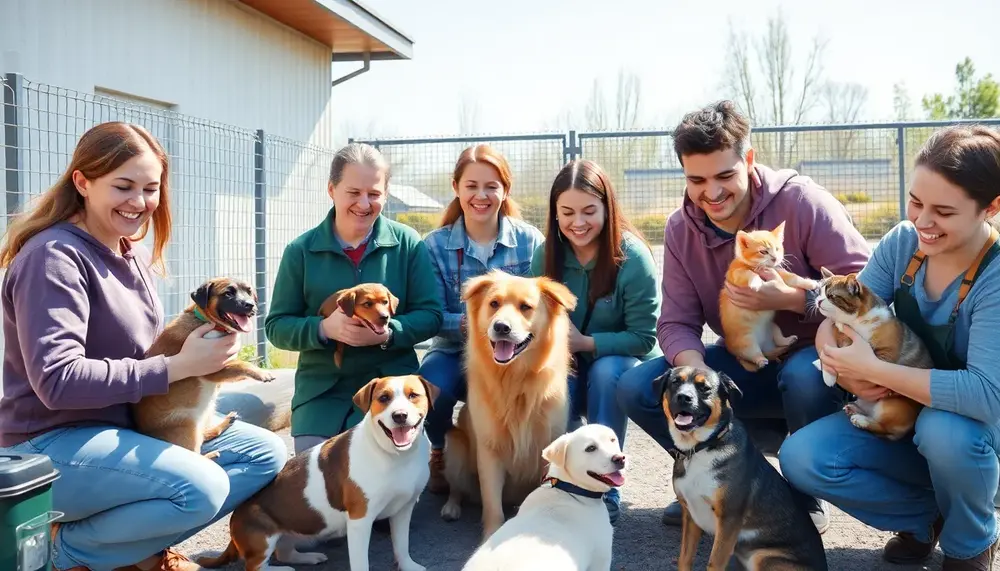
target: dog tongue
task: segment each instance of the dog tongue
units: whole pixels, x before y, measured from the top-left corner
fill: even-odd
[[[391,429],[392,438],[395,445],[400,446],[406,445],[410,443],[416,427],[407,427],[396,427]]]
[[[616,471],[612,473],[606,474],[603,476],[615,486],[620,488],[624,483],[624,478],[620,471]]]
[[[496,341],[494,348],[494,356],[496,360],[501,362],[510,360],[513,356],[515,345],[513,342],[507,341]]]
[[[694,420],[692,415],[683,413],[675,416],[674,421],[675,425],[683,427],[691,424]]]
[[[250,332],[250,322],[249,317],[245,315],[235,314],[229,314],[235,322],[239,330],[243,332]]]

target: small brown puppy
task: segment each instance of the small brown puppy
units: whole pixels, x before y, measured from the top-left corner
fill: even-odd
[[[136,430],[141,433],[199,452],[203,443],[221,435],[235,420],[236,414],[231,412],[219,425],[209,426],[216,409],[215,405],[220,383],[237,381],[249,378],[267,383],[275,378],[271,373],[239,360],[232,360],[218,372],[199,377],[191,377],[172,383],[166,394],[146,396],[132,407]],[[179,353],[187,337],[207,321],[217,326],[205,336],[214,337],[251,331],[251,317],[255,315],[257,307],[255,292],[247,283],[219,276],[204,283],[190,295],[193,302],[184,312],[169,323],[147,351],[147,357],[157,355],[173,356]],[[210,459],[219,457],[218,451],[204,455]]]
[[[340,290],[329,296],[318,310],[318,314],[325,318],[332,314],[339,306],[347,316],[357,318],[374,333],[381,335],[385,333],[390,318],[395,314],[399,300],[384,285],[376,283],[364,283],[353,287]],[[338,368],[342,366],[344,347],[344,343],[334,341],[337,345],[334,360]]]

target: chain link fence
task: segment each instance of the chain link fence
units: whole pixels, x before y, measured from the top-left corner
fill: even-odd
[[[6,201],[5,215],[0,218],[0,232],[6,229],[8,217],[22,210],[61,175],[81,134],[99,122],[118,120],[141,124],[157,137],[170,155],[174,234],[166,253],[169,275],[156,284],[168,319],[180,313],[189,302],[190,292],[209,276],[228,275],[248,281],[256,287],[262,312],[254,332],[243,339],[252,357],[274,359],[263,332],[263,316],[285,244],[320,221],[330,205],[325,188],[333,150],[133,102],[36,83],[16,74],[0,75],[3,127],[0,137],[0,189]],[[681,204],[685,183],[669,131],[571,132],[566,133],[438,138],[365,140],[383,151],[393,168],[386,214],[424,234],[438,225],[443,211],[453,196],[450,177],[459,153],[469,145],[488,142],[507,157],[513,172],[513,192],[527,220],[544,231],[550,185],[555,174],[568,159],[583,157],[597,161],[610,173],[626,213],[654,247],[654,258],[662,276],[662,238],[666,216]],[[919,147],[932,132],[950,122],[844,125],[808,125],[756,128],[752,136],[757,161],[775,168],[793,168],[819,182],[846,206],[859,230],[873,243],[902,218],[910,169]],[[979,122],[1000,127],[1000,118]]]

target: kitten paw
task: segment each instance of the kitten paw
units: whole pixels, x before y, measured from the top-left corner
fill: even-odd
[[[843,408],[844,412],[849,416],[860,415],[861,412],[856,405],[852,403],[848,403]]]
[[[871,420],[867,417],[860,414],[854,414],[850,416],[851,423],[856,427],[860,429],[866,430],[872,425]]]
[[[820,284],[818,281],[809,279],[803,279],[800,284],[800,288],[808,291],[812,291],[816,290],[820,288]]]
[[[764,284],[763,280],[758,275],[754,275],[749,282],[748,286],[751,290],[756,292],[760,290],[760,289]]]
[[[754,359],[753,364],[759,368],[757,369],[762,369],[768,365],[769,361],[766,357],[761,357]]]

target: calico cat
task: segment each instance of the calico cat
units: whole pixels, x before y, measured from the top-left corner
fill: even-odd
[[[877,357],[883,361],[926,370],[934,367],[928,350],[920,338],[895,315],[885,301],[857,279],[857,273],[839,277],[823,267],[818,297],[815,302],[816,309],[835,324],[835,338],[838,347],[850,345],[851,341],[842,330],[846,324],[868,341]],[[923,405],[903,396],[894,394],[875,402],[858,399],[844,408],[853,425],[889,440],[897,440],[909,434]],[[823,371],[824,382],[831,387],[836,383],[836,376],[823,369],[818,359],[814,364]]]
[[[754,372],[766,366],[770,360],[778,360],[798,339],[796,335],[785,337],[774,321],[775,311],[743,309],[733,304],[724,286],[719,296],[721,325],[723,329],[725,346],[730,353],[735,356],[746,370]],[[744,287],[757,291],[764,283],[756,271],[768,268],[775,270],[789,286],[809,290],[818,288],[818,282],[790,273],[780,267],[784,261],[783,237],[785,223],[781,222],[774,230],[739,231],[735,238],[735,255],[726,272],[726,281],[734,285]]]

